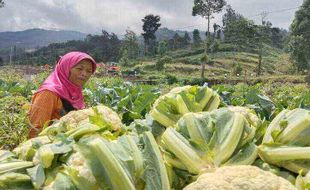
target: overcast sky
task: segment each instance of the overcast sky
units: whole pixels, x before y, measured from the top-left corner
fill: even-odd
[[[4,0],[6,4],[4,8],[0,8],[0,31],[18,31],[33,28],[68,30],[74,30],[86,33],[99,33],[102,29],[119,34],[124,34],[126,29],[132,30],[138,33],[142,32],[142,23],[141,19],[148,14],[160,15],[161,19],[162,27],[167,27],[171,29],[178,29],[191,31],[196,28],[205,31],[207,24],[206,20],[198,16],[194,17],[191,15],[193,0]],[[266,19],[272,22],[274,26],[287,29],[292,21],[295,12],[304,0],[227,0],[228,4],[232,5],[233,9],[245,16],[257,22],[261,21],[261,16],[257,15],[263,12],[268,12]],[[216,15],[212,21],[221,24],[221,15]]]

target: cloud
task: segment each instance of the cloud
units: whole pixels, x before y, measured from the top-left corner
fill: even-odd
[[[142,33],[142,23],[141,19],[148,14],[160,15],[161,19],[162,27],[167,27],[173,29],[192,30],[195,28],[202,30],[206,30],[207,24],[206,20],[198,16],[194,17],[191,15],[193,0],[105,0],[7,0],[5,7],[0,9],[0,31],[11,31],[22,30],[32,28],[60,29],[71,30],[75,30],[87,33],[100,33],[102,29],[119,34],[124,34],[126,29],[131,29],[138,33]],[[271,12],[275,10],[296,7],[302,5],[302,0],[276,0],[272,1],[268,0],[227,0],[236,11],[258,22],[262,19],[257,15],[263,11],[267,11]],[[279,12],[274,12],[267,15],[267,20],[271,21],[273,25],[283,28],[288,28],[293,18],[295,9]],[[212,20],[211,27],[214,22],[221,24],[221,13]]]

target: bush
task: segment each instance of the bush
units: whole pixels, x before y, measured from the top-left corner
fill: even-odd
[[[204,52],[204,48],[200,48],[202,49],[198,49],[190,51],[189,50],[181,51],[175,54],[174,51],[172,55],[172,53],[170,53],[171,57],[175,58],[179,58],[191,56],[200,54]]]
[[[215,61],[214,60],[209,58],[207,55],[203,55],[200,59],[200,62],[203,63],[204,62],[209,65],[214,65]]]
[[[234,63],[233,68],[233,72],[236,76],[238,74],[241,75],[242,73],[242,69],[243,71],[241,64],[239,63]]]
[[[155,69],[156,67],[156,65],[145,65],[145,67],[144,65],[142,70],[151,71]]]
[[[308,74],[305,79],[305,80],[309,85],[310,83],[310,74]],[[308,70],[308,72],[309,72],[309,71]]]
[[[169,75],[166,75],[165,79],[166,79],[168,84],[170,85],[178,82],[178,80],[176,76],[168,74]]]
[[[224,52],[229,51],[235,51],[234,46],[233,44],[227,43],[220,43],[218,47],[218,51]]]
[[[165,56],[161,58],[156,62],[156,69],[158,70],[162,70],[164,69],[164,65],[167,64],[171,64],[172,62],[172,58],[169,56]]]
[[[186,57],[188,58],[181,58],[176,61],[186,64],[196,65],[200,65],[201,63],[200,58],[190,58]]]
[[[206,62],[208,60],[208,56],[207,55],[203,55],[200,59],[201,62]]]
[[[162,78],[160,76],[156,75],[151,75],[147,78],[150,80],[156,80]]]
[[[183,85],[197,85],[201,86],[208,82],[208,79],[204,78],[191,78],[193,79],[188,80],[190,79],[185,79],[182,81]]]
[[[207,64],[210,65],[214,65],[215,61],[212,59],[211,59],[207,61]]]

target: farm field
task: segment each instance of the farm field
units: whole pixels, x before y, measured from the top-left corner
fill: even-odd
[[[310,190],[310,8],[310,0],[237,1],[229,0],[183,0],[155,1],[113,0],[71,1],[37,0],[30,1],[0,0],[0,106],[0,190]]]
[[[127,81],[120,77],[102,76],[94,76],[87,84],[84,89],[84,93],[88,107],[95,109],[85,118],[89,118],[89,125],[74,126],[61,119],[62,125],[56,124],[46,128],[39,137],[32,140],[27,140],[28,127],[27,114],[32,94],[38,87],[50,71],[39,68],[28,68],[26,74],[23,68],[6,67],[0,71],[0,98],[1,110],[0,119],[1,123],[0,138],[0,157],[6,159],[0,164],[11,163],[10,158],[14,155],[8,156],[11,150],[20,160],[20,172],[9,174],[16,176],[25,177],[24,181],[20,183],[23,187],[36,188],[51,186],[55,188],[63,188],[52,184],[59,184],[58,180],[67,180],[66,184],[73,182],[72,187],[84,188],[82,184],[74,180],[72,172],[78,172],[69,160],[83,155],[87,162],[96,163],[90,152],[86,154],[83,149],[74,150],[75,144],[95,151],[97,146],[102,148],[106,146],[112,151],[110,157],[118,163],[119,152],[113,149],[109,141],[116,143],[115,146],[121,146],[124,139],[135,142],[140,138],[140,149],[133,148],[137,145],[132,144],[133,150],[142,151],[135,156],[140,155],[143,161],[152,154],[152,161],[144,164],[144,168],[139,168],[144,171],[143,178],[135,177],[135,184],[130,180],[126,184],[138,189],[146,187],[155,188],[148,180],[152,172],[156,172],[158,177],[157,182],[163,189],[170,187],[180,189],[195,181],[195,176],[205,167],[216,167],[222,165],[254,165],[271,172],[288,180],[286,185],[299,183],[298,171],[272,160],[268,155],[272,153],[272,149],[263,143],[269,133],[277,143],[274,136],[277,131],[270,133],[267,128],[273,125],[283,125],[271,123],[287,110],[296,110],[295,119],[289,117],[284,121],[293,126],[298,120],[308,127],[304,130],[309,130],[310,91],[307,83],[275,82],[266,83],[262,82],[251,85],[241,82],[234,84],[214,84],[210,87],[211,91],[200,91],[208,88],[200,86],[185,86],[184,82],[176,81],[172,82],[163,78],[159,84],[149,85]],[[181,128],[193,126],[180,121],[189,122],[196,122],[195,127],[199,128],[198,122],[202,116],[188,114],[183,118],[177,107],[181,103],[175,104],[175,95],[182,97],[186,111],[192,113],[203,111],[207,123],[209,117],[221,118],[227,117],[231,119],[238,116],[232,113],[243,113],[250,125],[244,126],[246,131],[242,132],[245,145],[241,147],[239,151],[247,151],[250,157],[239,155],[236,147],[230,147],[231,151],[237,151],[228,161],[218,161],[225,158],[209,156],[212,161],[199,161],[208,165],[194,165],[180,158],[178,147],[172,148],[169,144],[169,139],[174,139],[174,142],[185,141],[193,153],[185,152],[181,154],[196,154],[203,150],[197,146],[198,141],[179,139],[180,134],[189,139]],[[45,178],[39,174],[29,180],[23,170],[32,166],[31,159],[40,159],[34,163],[41,163],[32,169],[36,172],[46,170],[46,175],[54,175],[47,170],[57,172],[58,165],[62,163],[59,159],[67,154],[72,156],[65,163],[69,165],[64,176],[51,176],[51,179]],[[103,184],[98,183],[99,176],[89,166],[86,170],[93,173],[91,186],[95,189],[102,187],[109,187],[118,188],[112,175],[108,173]],[[211,97],[205,108],[200,108],[197,103],[199,97],[198,93],[212,93]],[[135,176],[125,172],[130,164],[114,170],[121,173],[124,179]],[[174,96],[169,96],[171,100],[162,99],[160,104],[159,98],[175,88],[180,88]],[[54,152],[43,152],[43,147],[56,146],[61,146],[58,153]],[[107,109],[111,109],[119,120],[110,120],[113,115],[100,115]],[[18,183],[11,184],[4,180],[0,185],[4,187],[18,187]],[[226,106],[242,106],[231,112],[227,110]],[[233,133],[237,133],[226,123],[225,128]],[[28,143],[39,143],[34,150]],[[64,126],[71,126],[67,132],[62,132]],[[126,152],[128,159],[133,156],[130,152]],[[153,171],[146,169],[151,166],[157,168]],[[172,128],[171,124],[177,124],[176,130]],[[285,163],[295,163],[295,161],[285,161]],[[164,109],[156,106],[169,106]],[[53,154],[53,157],[48,158],[48,154]],[[29,73],[31,73],[31,77],[25,78]],[[102,104],[108,107],[97,107]],[[196,159],[206,159],[198,156]],[[104,152],[99,152],[95,154],[104,154]],[[176,94],[183,92],[182,96]],[[99,143],[95,147],[94,142]],[[35,158],[33,152],[37,152]],[[250,172],[255,169],[249,168]],[[301,165],[297,167],[308,167]],[[93,139],[97,135],[101,136]],[[280,146],[278,151],[282,151]],[[138,161],[135,157],[134,162]],[[202,144],[198,146],[207,146]]]

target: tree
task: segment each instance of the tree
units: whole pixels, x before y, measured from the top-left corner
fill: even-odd
[[[215,23],[213,25],[213,37],[214,39],[217,38],[217,33],[220,28],[220,26]]]
[[[175,50],[181,48],[183,39],[182,38],[178,33],[175,33],[174,37],[173,35],[173,49]]]
[[[233,22],[241,19],[245,19],[244,18],[241,14],[235,13],[237,12],[233,9],[231,5],[227,5],[226,9],[226,13],[223,15],[222,20],[224,30],[231,22]]]
[[[195,16],[199,15],[207,19],[208,23],[208,30],[207,28],[208,36],[210,36],[210,19],[213,19],[212,14],[221,12],[223,7],[226,5],[226,1],[224,0],[194,0],[194,5],[192,11],[192,15]]]
[[[158,71],[164,70],[165,63],[166,64],[171,64],[173,60],[172,59],[170,56],[166,56],[159,58],[160,59],[156,62],[155,66]]]
[[[159,53],[160,57],[163,57],[166,53],[168,50],[168,45],[166,41],[160,41],[158,47],[158,55]]]
[[[310,0],[304,0],[302,5],[299,10],[295,12],[295,17],[290,27],[291,33],[289,37],[288,49],[289,51],[294,64],[299,72],[306,69],[308,70],[308,78],[310,78],[310,31],[310,13],[309,15],[310,9]]]
[[[3,66],[4,64],[3,58],[1,56],[0,58],[0,66]]]
[[[235,51],[239,50],[244,49],[249,46],[254,36],[254,33],[255,29],[254,22],[248,20],[241,15],[236,12],[232,8],[229,4],[226,9],[226,11],[222,18],[223,26],[225,37],[225,42],[227,42],[231,43],[235,45]]]
[[[193,44],[194,48],[200,47],[200,46],[202,42],[200,35],[200,33],[198,29],[194,29],[193,34]]]
[[[194,0],[194,5],[192,9],[192,15],[195,16],[199,15],[207,19],[208,24],[207,33],[207,38],[211,37],[210,36],[210,19],[213,19],[212,14],[221,12],[223,7],[226,5],[226,1],[224,0]],[[204,78],[205,63],[203,61],[202,66],[201,78]],[[208,50],[207,43],[205,45],[205,54],[207,54],[207,48]]]
[[[92,48],[91,51],[94,52],[94,56],[96,60],[101,61],[117,61],[119,57],[120,51],[121,42],[118,38],[116,34],[112,33],[110,34],[106,31],[102,30],[102,35],[90,35],[86,38],[86,42],[91,44]]]
[[[144,37],[145,51],[147,53],[153,54],[155,53],[155,49],[156,39],[155,33],[161,25],[159,22],[160,20],[160,16],[155,16],[151,14],[150,15],[146,15],[142,20],[143,24],[143,29],[144,33],[142,33],[143,39]]]
[[[1,9],[4,5],[4,1],[2,0],[0,0],[0,7]]]
[[[258,54],[258,58],[257,75],[261,75],[262,71],[262,61],[264,53],[264,44],[271,44],[272,28],[271,30],[272,23],[264,20],[261,25],[255,25],[254,22],[245,18],[240,14],[236,13],[231,6],[227,6],[226,11],[222,18],[224,30],[225,38],[225,42],[229,43],[234,44],[235,51],[245,50],[247,51],[254,52]]]
[[[285,41],[288,35],[288,31],[284,29],[281,29],[277,27],[273,27],[272,29],[271,27],[271,35],[272,45],[275,47],[282,49],[284,46]]]
[[[121,47],[121,53],[122,55],[124,51],[127,51],[128,59],[134,59],[138,57],[139,51],[139,46],[138,39],[135,33],[134,32],[130,30],[126,30],[126,33],[123,41]]]
[[[129,66],[130,61],[129,58],[127,49],[126,49],[122,51],[122,55],[119,61],[119,63],[123,66]]]
[[[256,26],[256,31],[254,41],[255,42],[257,42],[253,44],[256,46],[256,50],[258,55],[258,63],[257,72],[257,76],[260,76],[262,73],[262,61],[264,53],[264,43],[269,43],[270,41],[270,25],[263,23],[263,25]]]
[[[184,36],[182,40],[182,47],[186,47],[185,48],[189,46],[191,41],[191,39],[188,33],[189,32],[185,32]]]

